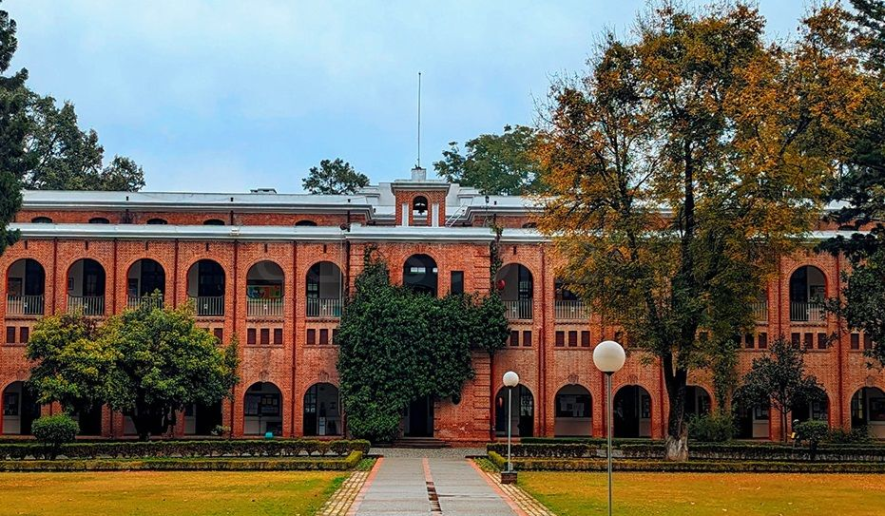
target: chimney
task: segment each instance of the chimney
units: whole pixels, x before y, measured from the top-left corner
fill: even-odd
[[[411,181],[426,181],[426,169],[419,166],[417,166],[411,170]]]

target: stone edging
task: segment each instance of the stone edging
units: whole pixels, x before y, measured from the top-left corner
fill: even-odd
[[[378,458],[370,471],[354,471],[333,494],[320,509],[316,516],[347,516],[354,505],[359,495],[363,494],[363,487],[368,484],[369,479],[374,477],[383,459]]]
[[[481,477],[485,479],[500,496],[516,511],[519,516],[557,516],[533,497],[520,488],[517,484],[500,484],[500,474],[497,472],[490,472],[482,470],[473,460],[468,459],[471,465]]]

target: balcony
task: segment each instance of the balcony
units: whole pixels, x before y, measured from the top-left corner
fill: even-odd
[[[306,315],[309,318],[340,318],[343,306],[343,302],[341,298],[331,298],[327,299],[313,298],[307,298]]]
[[[826,312],[824,304],[820,302],[790,302],[790,318],[791,322],[802,322],[814,324],[822,324],[826,323]]]
[[[127,309],[132,310],[146,305],[153,309],[154,308],[162,309],[164,306],[164,301],[162,298],[156,299],[149,296],[127,296]]]
[[[247,316],[255,318],[284,318],[284,302],[282,298],[260,299],[247,298]]]
[[[533,317],[533,299],[523,299],[525,300],[509,301],[503,301],[505,308],[505,315],[508,320],[513,321],[530,321]]]
[[[225,311],[225,296],[201,296],[197,297],[189,297],[194,302],[196,310],[196,315],[202,317],[216,317],[223,316]]]
[[[86,316],[103,316],[105,312],[105,296],[68,296],[68,300],[67,307],[68,313],[81,313]]]
[[[754,320],[757,323],[767,323],[769,318],[768,307],[768,301],[759,301],[751,304],[752,311]]]
[[[554,306],[554,315],[556,321],[582,321],[586,322],[589,318],[590,312],[588,308],[584,305],[583,301],[577,300],[556,300]]]
[[[44,315],[44,295],[27,295],[25,296],[7,296],[7,316],[19,316]]]

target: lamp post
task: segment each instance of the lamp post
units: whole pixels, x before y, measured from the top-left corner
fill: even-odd
[[[615,341],[605,341],[597,345],[593,352],[593,360],[596,367],[605,374],[606,380],[607,450],[608,492],[608,515],[612,516],[612,424],[613,414],[611,389],[612,375],[623,367],[626,357],[623,347]]]
[[[508,371],[503,376],[503,383],[508,390],[507,411],[507,467],[505,472],[502,472],[502,483],[515,483],[516,476],[512,468],[511,443],[512,437],[512,391],[519,383],[519,375],[513,371]]]

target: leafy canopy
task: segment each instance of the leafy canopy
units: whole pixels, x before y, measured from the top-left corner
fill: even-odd
[[[462,185],[479,189],[483,194],[494,195],[527,195],[542,191],[539,170],[539,163],[533,151],[538,142],[538,136],[532,128],[518,125],[514,127],[504,126],[503,134],[483,134],[466,142],[464,154],[456,142],[451,142],[448,150],[443,151],[443,159],[434,163],[434,168],[439,176]]]
[[[735,351],[734,337],[751,325],[750,307],[781,254],[791,250],[819,213],[825,178],[832,176],[847,152],[850,127],[867,91],[855,58],[843,42],[849,29],[845,16],[837,7],[822,7],[803,22],[799,40],[786,47],[765,43],[764,21],[755,8],[742,3],[717,4],[692,12],[663,1],[638,21],[636,35],[628,41],[607,33],[584,78],[555,83],[537,151],[551,195],[538,227],[550,234],[568,261],[564,271],[574,289],[598,312],[624,327],[634,340],[661,360],[669,401],[667,455],[674,459],[687,459],[686,427],[684,423],[685,389],[689,369],[704,366]]]
[[[497,295],[483,298],[461,295],[451,295],[440,299],[389,283],[388,271],[383,262],[367,260],[367,265],[356,281],[356,294],[344,311],[338,337],[340,348],[338,363],[343,401],[347,411],[349,430],[357,437],[388,441],[396,438],[403,415],[410,402],[426,397],[437,399],[451,398],[457,404],[464,383],[473,377],[471,350],[481,350],[491,353],[503,346],[509,333],[503,305]]]
[[[369,185],[369,177],[357,171],[348,163],[339,158],[333,160],[321,160],[319,167],[311,167],[308,176],[302,180],[303,188],[311,194],[354,194],[361,188]]]

